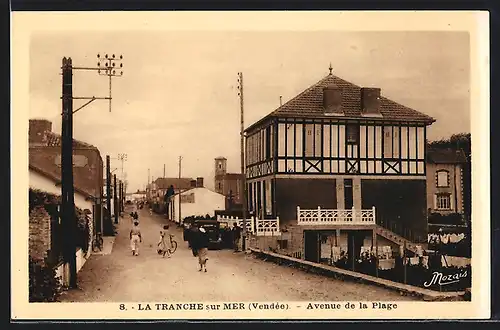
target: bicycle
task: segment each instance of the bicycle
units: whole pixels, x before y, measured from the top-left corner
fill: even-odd
[[[169,233],[170,244],[171,248],[169,249],[169,253],[172,254],[177,250],[177,242],[174,240],[173,239],[174,235],[170,234]]]
[[[101,232],[96,234],[96,238],[93,242],[92,247],[93,252],[98,252],[103,250],[103,240]]]

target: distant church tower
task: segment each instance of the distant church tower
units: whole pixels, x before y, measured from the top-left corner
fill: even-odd
[[[227,172],[227,159],[223,157],[217,157],[219,158],[215,158],[215,190],[217,193],[224,194],[224,178]]]

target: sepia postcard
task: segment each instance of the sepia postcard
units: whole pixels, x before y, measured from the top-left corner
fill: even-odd
[[[12,320],[138,319],[153,320],[218,319],[427,319],[488,318],[490,314],[489,109],[489,19],[488,12],[12,12],[12,296]]]

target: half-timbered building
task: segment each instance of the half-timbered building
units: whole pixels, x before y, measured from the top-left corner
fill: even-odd
[[[425,239],[427,234],[426,199],[426,157],[425,152],[426,128],[434,122],[433,118],[383,97],[380,88],[362,88],[333,75],[330,68],[330,74],[246,129],[246,169],[248,210],[262,218],[279,218],[281,227],[300,227],[304,232],[307,259],[307,246],[312,246],[312,260],[317,259],[315,249],[319,231],[335,229],[340,240],[339,231],[360,233],[365,241],[371,240],[372,246],[378,235],[398,244],[404,244]],[[347,238],[346,243],[355,238]]]

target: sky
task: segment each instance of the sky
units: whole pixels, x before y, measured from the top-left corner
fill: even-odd
[[[60,68],[63,57],[71,57],[74,66],[97,67],[97,53],[123,55],[123,76],[112,80],[112,110],[110,114],[108,101],[98,99],[74,115],[74,138],[98,147],[104,161],[107,154],[112,157],[112,168],[121,168],[121,163],[116,159],[119,153],[127,154],[124,170],[130,191],[144,188],[148,180],[148,168],[152,178],[162,177],[165,164],[166,177],[177,177],[179,173],[179,156],[182,156],[182,177],[204,177],[205,185],[212,189],[214,185],[214,157],[227,157],[229,172],[240,172],[240,106],[237,87],[237,73],[241,71],[244,76],[245,128],[276,109],[281,95],[284,103],[326,76],[331,62],[334,75],[363,87],[379,87],[383,96],[433,117],[437,120],[428,130],[428,139],[432,140],[449,137],[453,133],[470,132],[470,65],[469,36],[467,32],[420,32],[260,31],[163,31],[159,32],[141,31],[97,32],[82,31],[77,33],[49,32],[33,34],[30,43],[30,118],[44,118],[52,121],[54,133],[61,132],[61,83]],[[73,93],[75,97],[108,96],[108,80],[94,71],[75,71],[73,77]],[[81,100],[74,100],[74,110],[86,102]]]

